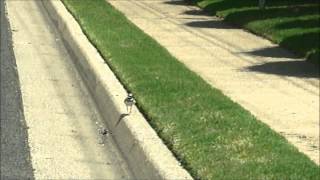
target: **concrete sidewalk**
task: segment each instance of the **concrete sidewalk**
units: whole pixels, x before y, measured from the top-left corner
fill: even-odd
[[[319,165],[319,72],[313,65],[309,64],[266,40],[239,29],[227,25],[214,17],[203,14],[199,8],[187,5],[180,1],[157,0],[153,1],[115,0],[108,0],[113,6],[125,14],[129,20],[135,24],[146,33],[151,36],[167,49],[173,55],[190,69],[197,73],[211,85],[223,91],[226,95],[252,113],[260,120],[267,124],[276,131],[282,134],[302,152],[303,152]]]

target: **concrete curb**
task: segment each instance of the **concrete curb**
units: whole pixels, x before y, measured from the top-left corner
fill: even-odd
[[[91,44],[83,33],[80,27],[73,17],[60,1],[52,0],[41,1],[60,32],[67,47],[74,56],[74,62],[85,83],[93,96],[102,115],[109,127],[120,150],[126,159],[132,171],[137,179],[192,179],[188,172],[182,168],[178,162],[167,148],[136,107],[133,107],[132,112],[129,116],[125,116],[126,110],[123,100],[128,94],[103,59]]]

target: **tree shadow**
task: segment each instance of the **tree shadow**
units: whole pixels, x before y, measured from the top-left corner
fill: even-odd
[[[249,1],[237,0],[239,1],[231,0],[225,0],[216,2],[213,1],[208,3],[203,9],[210,12],[210,14],[214,14],[219,11],[229,10],[234,9],[249,8],[257,8],[258,6],[258,1],[252,0],[254,1]],[[301,5],[305,6],[306,5],[314,5],[319,3],[319,0],[271,0],[267,0],[266,3],[266,7],[273,7],[286,6],[290,5],[292,7],[296,7]],[[195,0],[198,2],[206,1],[208,0]]]
[[[318,13],[318,7],[316,6],[300,6],[298,12],[295,7],[280,7],[267,9],[263,10],[255,9],[250,9],[240,10],[236,12],[234,12],[230,14],[225,17],[225,20],[233,22],[239,24],[244,25],[254,21],[259,21],[269,19],[289,18],[291,17],[295,18],[299,16],[313,15]]]
[[[317,29],[320,21],[318,17],[319,11],[319,0],[267,0],[267,8],[264,10],[259,10],[257,1],[244,1],[224,0],[222,1],[194,0],[198,2],[209,2],[205,7],[205,11],[201,11],[193,10],[183,12],[189,15],[209,15],[218,11],[223,13],[230,13],[223,19],[231,23],[232,26],[212,20],[202,21],[195,21],[186,23],[187,26],[201,28],[233,29],[245,26],[250,23],[255,26],[267,26],[259,23],[265,19],[274,30],[280,29],[274,35],[275,41],[285,48],[294,52],[297,56],[307,58],[312,57],[312,61],[319,62],[319,37],[320,33]],[[296,57],[288,55],[287,53],[279,53],[277,49],[270,48],[252,51],[247,53],[258,56],[281,58],[291,58],[295,59]],[[299,17],[310,16],[310,15],[314,16],[307,19],[296,18]],[[296,29],[287,33],[283,32],[291,29]],[[304,30],[299,31],[299,29],[308,29],[308,33]],[[229,11],[227,12],[222,12],[220,11]],[[180,0],[181,5],[183,4]]]
[[[194,21],[186,23],[185,25],[192,27],[201,28],[207,28],[224,29],[237,29],[237,28],[227,24],[221,21],[209,20],[207,21]]]
[[[244,1],[224,0],[225,1],[214,2],[210,3],[203,8],[204,10],[205,11],[210,14],[214,14],[215,15],[217,11],[222,11],[234,8],[245,8],[253,7],[257,6],[257,3],[255,3],[252,1]]]
[[[183,14],[190,15],[209,15],[206,11],[193,9],[194,10],[188,10],[183,13]]]
[[[293,50],[299,53],[302,55],[306,56],[306,55],[310,56],[312,52],[315,52],[320,49],[319,48],[320,42],[319,44],[320,36],[319,38],[320,34],[319,32],[312,32],[308,33],[300,34],[288,37],[284,39],[280,42],[280,46],[282,46],[290,50]]]
[[[298,19],[293,21],[287,22],[282,23],[275,26],[275,28],[280,29],[284,29],[301,28],[318,28],[320,23],[320,21],[317,17],[317,19],[303,19],[305,20]]]
[[[163,2],[166,4],[175,5],[180,5],[185,6],[185,5],[189,6],[194,4],[194,1],[192,0],[170,0],[172,1],[167,1]]]
[[[223,18],[237,24],[242,25],[254,21],[269,19],[273,19],[286,17],[294,17],[308,15],[315,15],[319,13],[319,0],[267,0],[267,8],[264,10],[260,10],[258,7],[258,1],[242,1],[226,0],[216,2],[214,1],[205,6],[202,11],[194,10],[187,11],[183,14],[192,15],[216,15],[216,12],[219,12],[227,10],[232,12]],[[197,2],[203,2],[200,0],[179,0],[175,1],[166,1],[165,4],[180,5],[191,5]],[[309,26],[318,26],[317,20],[316,22],[310,22]],[[306,28],[308,25],[305,25]]]
[[[311,63],[304,61],[299,60],[297,61],[290,61],[270,62],[261,65],[257,65],[246,68],[247,69],[251,71],[259,72],[269,74],[273,74],[285,76],[299,77],[308,78],[319,78],[320,76],[319,71],[319,67],[318,67]]]
[[[282,58],[287,58],[296,59],[300,58],[292,54],[281,48],[277,47],[267,47],[265,48],[258,49],[251,51],[247,52],[243,52],[243,53],[252,55],[257,56],[265,57]]]

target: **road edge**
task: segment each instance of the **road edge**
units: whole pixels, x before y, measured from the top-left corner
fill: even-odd
[[[1,103],[0,114],[0,137],[0,179],[21,179],[26,178],[31,180],[35,179],[31,156],[30,152],[28,128],[25,118],[24,111],[20,80],[15,56],[13,49],[12,30],[8,15],[7,0],[0,0],[0,38],[1,36],[0,43],[0,72],[0,105]],[[10,92],[10,96],[4,96],[3,92]],[[3,74],[9,72],[6,76],[2,76]],[[6,85],[6,81],[11,83]],[[16,124],[13,127],[12,124]]]
[[[77,22],[65,7],[61,1],[45,0],[42,3],[62,36],[67,48],[74,57],[74,62],[85,83],[95,100],[98,108],[112,133],[116,143],[134,174],[137,179],[193,179],[190,175],[178,162],[146,120],[135,106],[132,110],[133,112],[129,115],[126,114],[126,108],[122,100],[128,95],[126,91],[108,66],[98,52],[85,36]]]

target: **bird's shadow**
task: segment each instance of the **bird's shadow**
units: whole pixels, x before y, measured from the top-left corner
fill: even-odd
[[[116,121],[115,127],[117,127],[124,117],[128,116],[130,114],[126,113],[124,113],[120,114],[120,115],[117,122]]]

